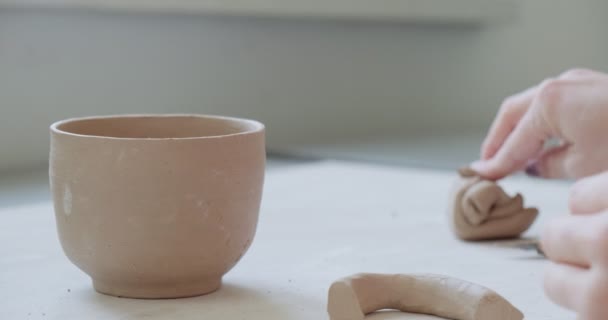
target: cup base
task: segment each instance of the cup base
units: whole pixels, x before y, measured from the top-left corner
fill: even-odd
[[[180,284],[131,284],[117,283],[109,281],[93,279],[93,287],[97,292],[108,295],[117,297],[141,299],[167,299],[193,297],[211,293],[217,290],[221,287],[221,278],[211,278]]]

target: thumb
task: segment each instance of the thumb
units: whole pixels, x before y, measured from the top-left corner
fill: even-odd
[[[583,214],[596,213],[608,209],[608,197],[605,196],[605,190],[608,190],[608,171],[599,174],[582,179],[581,179],[574,184],[571,190],[569,204],[571,212],[575,214]]]

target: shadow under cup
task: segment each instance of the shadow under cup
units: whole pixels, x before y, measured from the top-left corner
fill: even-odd
[[[125,116],[93,117],[60,121],[51,126],[50,176],[58,233],[64,252],[73,263],[90,276],[97,291],[116,296],[139,298],[174,298],[206,294],[219,288],[222,276],[235,266],[248,249],[255,235],[263,189],[265,164],[265,129],[263,124],[252,120],[202,115],[129,115]]]

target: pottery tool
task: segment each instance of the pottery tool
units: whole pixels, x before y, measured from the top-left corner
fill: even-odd
[[[516,245],[516,247],[517,247],[523,250],[532,250],[537,252],[540,256],[545,257],[546,257],[538,241],[534,241],[534,242],[525,243]]]

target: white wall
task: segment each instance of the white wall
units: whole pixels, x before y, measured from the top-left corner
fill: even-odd
[[[46,162],[48,139],[47,127],[53,120],[82,115],[140,112],[197,112],[253,117],[267,123],[269,147],[393,132],[409,133],[415,132],[479,130],[486,127],[502,97],[571,66],[585,66],[608,70],[608,1],[528,0],[522,2],[520,16],[514,21],[479,28],[362,23],[250,19],[173,15],[156,15],[89,13],[81,11],[0,10],[0,170],[18,166],[42,165]]]

